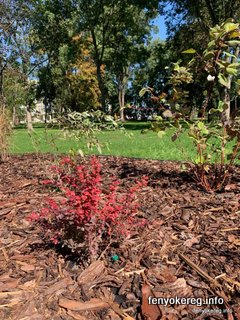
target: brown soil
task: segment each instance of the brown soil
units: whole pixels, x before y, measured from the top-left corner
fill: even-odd
[[[149,175],[149,186],[142,191],[140,202],[142,213],[151,223],[141,234],[127,240],[118,248],[113,248],[109,256],[89,267],[83,267],[73,255],[55,248],[42,240],[40,229],[31,225],[26,218],[31,212],[39,208],[50,191],[40,183],[47,178],[47,167],[54,160],[52,156],[23,155],[11,157],[0,166],[0,319],[27,320],[47,319],[52,320],[69,319],[91,320],[96,319],[117,320],[146,319],[150,320],[165,319],[240,319],[240,168],[236,168],[232,182],[223,193],[208,194],[203,192],[187,173],[182,173],[180,163],[165,161],[157,161],[109,157],[100,157],[104,176],[117,175],[121,180],[124,187],[132,183],[134,179],[145,175]],[[148,304],[149,295],[153,297],[169,298],[177,296],[183,298],[209,298],[218,297],[218,304],[198,306],[189,304],[153,305]],[[118,255],[119,259],[114,262],[111,256]]]

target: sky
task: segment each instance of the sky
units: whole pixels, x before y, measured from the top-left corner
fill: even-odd
[[[160,38],[160,40],[165,40],[167,36],[166,31],[166,26],[164,20],[165,19],[164,16],[159,16],[159,17],[153,20],[154,25],[156,25],[157,26],[159,30],[158,29],[158,33],[154,34],[154,32],[152,35],[154,40]]]

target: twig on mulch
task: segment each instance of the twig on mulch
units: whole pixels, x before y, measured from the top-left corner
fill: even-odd
[[[203,270],[197,265],[189,258],[182,254],[183,253],[178,253],[179,257],[183,260],[199,274],[204,278],[214,285],[214,286],[219,288],[222,289],[222,285],[215,279],[210,276]]]
[[[224,232],[233,231],[240,231],[240,228],[239,227],[235,227],[233,228],[225,228],[220,230]]]
[[[216,290],[216,292],[219,296],[223,298],[226,308],[230,310],[230,307],[228,303],[227,297],[226,297],[221,285],[218,281],[210,276],[203,270],[187,257],[181,253],[178,253],[179,257],[183,260],[199,274],[211,283],[216,287],[222,290],[220,292]],[[232,314],[228,313],[227,315],[227,319],[230,320],[234,320]]]

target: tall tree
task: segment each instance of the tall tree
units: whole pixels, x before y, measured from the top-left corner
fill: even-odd
[[[21,70],[20,69],[15,67],[16,68],[8,68],[4,73],[3,94],[6,104],[6,105],[12,114],[12,122],[14,126],[18,125],[20,120],[25,114],[22,109],[21,106],[25,105],[26,101],[26,89],[23,82]]]
[[[120,115],[121,120],[124,121],[125,95],[131,75],[137,64],[140,64],[146,57],[147,46],[149,42],[151,27],[150,22],[150,18],[141,8],[135,7],[130,7],[127,9],[131,12],[127,16],[133,18],[128,20],[129,26],[126,32],[126,23],[121,27],[120,23],[114,35],[114,41],[111,47],[106,52],[105,62],[107,70],[112,73],[112,77],[117,87]]]
[[[149,1],[121,0],[114,1],[108,0],[97,0],[85,1],[78,1],[78,9],[81,14],[81,20],[79,25],[80,29],[86,30],[91,35],[93,42],[93,55],[97,70],[97,75],[99,86],[101,93],[101,104],[104,111],[106,111],[107,91],[106,85],[104,77],[103,67],[106,63],[106,54],[109,54],[109,50],[114,52],[112,59],[116,58],[117,51],[122,63],[120,67],[120,61],[118,61],[118,76],[119,88],[121,87],[122,94],[119,95],[120,105],[124,104],[123,98],[124,96],[124,83],[126,80],[126,71],[129,65],[129,62],[127,58],[128,51],[137,43],[133,41],[130,47],[129,42],[130,38],[139,34],[139,22],[142,21],[142,15],[145,14],[145,22],[149,27],[149,19],[154,17],[157,13],[158,7],[158,1],[154,0]]]
[[[30,12],[29,7],[31,1],[23,0],[3,0],[0,4],[1,15],[0,16],[0,81],[0,96],[2,103],[5,103],[5,97],[3,96],[4,90],[3,91],[4,83],[4,72],[8,72],[8,77],[9,75],[8,69],[13,71],[14,69],[21,74],[21,81],[26,93],[29,87],[28,84],[28,78],[32,71],[31,67],[32,63],[31,58],[32,58],[31,45],[29,41],[29,16]],[[31,119],[30,108],[27,105],[27,119]],[[32,127],[28,121],[30,130]],[[26,99],[27,95],[25,95]]]
[[[38,65],[39,87],[37,92],[39,97],[43,97],[47,104],[53,105],[54,101],[60,110],[67,110],[70,106],[68,104],[68,97],[71,93],[69,90],[69,83],[67,79],[67,74],[71,64],[75,62],[79,51],[79,47],[78,43],[72,40],[75,35],[74,29],[76,25],[76,16],[73,5],[71,0],[63,0],[59,1],[53,0],[35,0],[32,4],[31,29],[31,36],[33,43],[32,49],[41,59],[45,63]]]
[[[74,41],[82,42],[81,47],[81,51],[78,56],[76,62],[69,66],[69,70],[67,75],[67,79],[69,82],[69,89],[71,93],[70,97],[71,101],[71,105],[74,110],[81,112],[87,109],[87,110],[96,109],[100,107],[99,100],[100,93],[99,91],[97,77],[96,67],[90,53],[90,47],[92,40],[90,39],[85,39],[82,37],[78,36]]]
[[[188,34],[188,39],[199,48],[205,48],[209,37],[210,28],[214,27],[216,24],[220,25],[230,17],[237,21],[240,17],[240,4],[239,0],[200,0],[196,1],[192,0],[162,0],[161,4],[168,4],[165,8],[165,12],[168,31],[171,36],[180,37],[177,44],[184,44],[184,35]]]
[[[2,103],[4,102],[3,91],[3,85],[4,71],[13,63],[19,58],[20,54],[20,49],[17,45],[16,40],[18,36],[20,22],[21,20],[21,14],[17,10],[16,6],[16,2],[12,0],[4,0],[0,2],[0,99]]]

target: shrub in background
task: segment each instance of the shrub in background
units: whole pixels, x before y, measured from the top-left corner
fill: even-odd
[[[109,183],[103,183],[103,178],[101,174],[101,165],[96,157],[92,157],[87,164],[78,164],[67,156],[58,165],[51,167],[55,178],[43,182],[57,188],[62,192],[63,198],[60,202],[49,198],[40,212],[32,213],[29,218],[42,226],[46,234],[55,244],[59,243],[70,245],[73,251],[75,250],[86,253],[92,262],[101,255],[102,251],[109,247],[112,242],[119,242],[146,224],[145,219],[138,217],[139,203],[137,195],[140,190],[147,184],[147,178],[143,176],[142,180],[138,181],[131,187],[123,192],[119,192],[119,188],[120,182],[114,177],[111,178]]]

